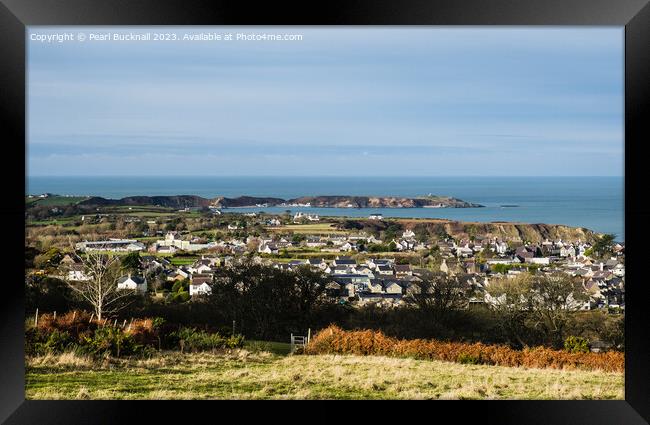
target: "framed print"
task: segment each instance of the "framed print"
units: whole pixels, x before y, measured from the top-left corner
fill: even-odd
[[[3,70],[1,101],[6,127],[8,201],[3,212],[10,244],[24,246],[24,259],[8,246],[9,290],[3,298],[3,399],[1,417],[9,423],[111,423],[142,417],[141,405],[122,401],[193,401],[189,404],[156,404],[147,420],[180,420],[189,411],[214,412],[213,404],[196,401],[273,400],[414,400],[438,402],[422,409],[496,423],[647,423],[650,417],[647,314],[642,253],[648,211],[644,204],[643,143],[648,111],[648,6],[645,1],[601,2],[406,2],[389,6],[363,2],[330,2],[308,10],[301,5],[179,2],[13,1],[3,0],[0,17]],[[269,414],[291,415],[292,407],[266,403]],[[24,185],[12,183],[22,172]]]

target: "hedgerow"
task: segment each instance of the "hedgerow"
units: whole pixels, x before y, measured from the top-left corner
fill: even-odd
[[[503,345],[488,345],[480,343],[466,343],[419,339],[405,340],[389,337],[378,331],[365,330],[355,331],[345,331],[336,326],[331,326],[320,331],[312,338],[305,351],[306,354],[341,354],[378,355],[447,361],[460,363],[493,365],[514,367],[567,369],[601,370],[608,372],[622,372],[624,368],[624,354],[619,352],[592,353],[559,351],[543,347],[527,348],[523,350],[516,350]]]
[[[189,351],[197,351],[239,348],[243,346],[244,337],[240,335],[227,336],[187,327],[178,328],[167,325],[162,318],[149,318],[133,320],[130,324],[95,320],[86,311],[68,312],[55,318],[53,314],[43,314],[39,316],[37,325],[29,324],[26,330],[26,341],[25,350],[27,355],[43,355],[49,353],[61,353],[67,351],[72,351],[93,356],[112,356],[116,357],[133,355],[148,356],[157,349],[179,349]]]

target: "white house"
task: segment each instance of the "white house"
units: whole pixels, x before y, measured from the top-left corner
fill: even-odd
[[[91,277],[87,276],[85,273],[83,265],[78,264],[74,264],[70,266],[68,272],[67,279],[73,281],[86,281],[91,279]]]
[[[357,274],[362,274],[366,275],[371,278],[371,279],[375,277],[374,274],[370,268],[366,267],[356,267],[355,270]]]
[[[373,279],[372,279],[367,286],[368,290],[373,293],[380,293],[384,290],[380,282]]]
[[[398,251],[410,250],[414,249],[416,245],[416,241],[403,239],[398,241],[396,240],[391,241],[394,242]]]
[[[146,280],[137,276],[133,276],[129,274],[118,279],[117,284],[118,289],[126,289],[135,290],[139,292],[147,292],[147,285]]]
[[[396,283],[394,282],[389,282],[384,284],[384,292],[390,294],[402,294],[402,287]]]
[[[381,244],[382,242],[381,240],[376,238],[372,235],[366,238],[367,243],[377,244]]]
[[[278,252],[278,247],[274,244],[266,243],[262,243],[258,248],[258,252],[262,253],[273,254],[277,254]]]
[[[493,246],[494,251],[499,255],[505,255],[508,249],[508,245],[505,242],[501,241],[499,242],[495,242]]]
[[[388,275],[392,276],[394,273],[392,266],[388,265],[379,265],[374,269],[381,275]]]
[[[404,231],[402,235],[402,238],[407,239],[413,238],[415,237],[415,233],[411,230],[408,230],[408,229]]]
[[[458,247],[456,250],[456,254],[458,257],[462,257],[466,258],[472,256],[474,253],[474,251],[466,245],[462,247]]]
[[[550,258],[548,257],[532,257],[530,258],[525,258],[525,263],[528,263],[542,265],[546,265],[550,264]]]
[[[308,260],[311,267],[320,269],[321,270],[325,271],[328,267],[327,263],[322,259],[317,259],[313,258]]]
[[[343,251],[356,251],[358,248],[356,244],[355,243],[347,242],[346,242],[339,248]]]
[[[391,265],[395,262],[394,261],[393,259],[372,259],[372,258],[366,261],[366,263],[371,269],[375,269],[377,267],[381,265],[385,266],[387,265]]]
[[[619,264],[616,265],[612,271],[613,274],[618,277],[624,277],[625,273],[625,267],[624,265],[619,263]]]
[[[560,248],[560,257],[575,257],[576,252],[574,247],[571,245],[563,244]]]
[[[207,295],[211,294],[212,289],[210,285],[206,282],[201,281],[203,282],[197,282],[197,284],[193,283],[189,285],[189,292],[190,296],[201,295]]]
[[[189,271],[193,273],[197,273],[201,274],[206,273],[210,273],[213,271],[211,267],[207,264],[203,263],[201,263],[194,267],[189,267],[188,270]]]
[[[316,214],[303,214],[305,213],[298,211],[294,216],[292,221],[297,222],[304,218],[305,218],[310,221],[319,221],[320,219],[318,215]]]
[[[381,220],[383,219],[383,215],[381,214],[370,214],[368,218],[372,220]]]

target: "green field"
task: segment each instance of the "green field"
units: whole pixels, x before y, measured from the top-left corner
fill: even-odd
[[[60,225],[62,226],[67,224],[71,224],[75,222],[77,217],[63,217],[58,219],[42,220],[36,220],[26,221],[26,225],[30,226],[43,225]]]
[[[252,352],[257,352],[264,351],[272,353],[278,355],[285,355],[289,354],[291,347],[289,343],[278,342],[270,341],[266,341],[246,340],[244,346],[244,348]]]
[[[139,211],[158,212],[173,212],[174,210],[168,207],[159,207],[151,205],[140,205],[126,206],[120,205],[122,206],[115,206],[109,207],[117,211],[130,211],[135,212]]]
[[[296,224],[286,225],[274,227],[267,227],[268,231],[285,232],[290,231],[296,234],[336,234],[349,233],[351,232],[336,229],[334,224],[330,223],[317,223],[315,224]]]
[[[624,399],[624,379],[622,373],[528,369],[478,365],[464,365],[446,362],[369,356],[299,355],[284,355],[289,350],[286,343],[248,342],[248,349],[221,353],[182,354],[177,352],[161,354],[142,360],[111,359],[100,362],[68,354],[26,359],[26,399],[32,399]]]
[[[195,256],[191,256],[193,257],[168,257],[168,259],[171,263],[171,264],[176,266],[189,265],[193,264],[196,260],[200,258],[201,257]]]
[[[26,198],[26,204],[35,204],[47,206],[62,206],[73,205],[90,198],[83,196],[50,196],[46,198]]]

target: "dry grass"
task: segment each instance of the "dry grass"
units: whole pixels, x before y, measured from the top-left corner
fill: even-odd
[[[88,356],[83,356],[70,352],[59,354],[47,354],[43,356],[33,357],[29,359],[29,366],[38,367],[51,367],[65,369],[65,368],[76,369],[92,368],[97,367],[97,362]]]
[[[322,330],[315,335],[307,348],[308,354],[341,354],[378,355],[396,357],[410,357],[418,359],[439,360],[463,363],[492,365],[514,367],[596,370],[608,372],[624,372],[624,353],[614,351],[602,353],[573,353],[541,347],[536,347],[524,350],[515,350],[503,345],[488,345],[480,343],[447,342],[430,339],[426,340],[420,339],[406,340],[389,337],[379,331],[368,330],[346,331],[336,326],[331,326]]]
[[[232,350],[221,354],[205,353],[190,354],[166,353],[147,359],[111,359],[100,364],[69,354],[27,359],[27,387],[26,398],[31,399],[623,399],[623,373],[529,369],[479,365],[466,365],[437,361],[349,355],[278,356],[267,352],[251,352],[244,350]]]

